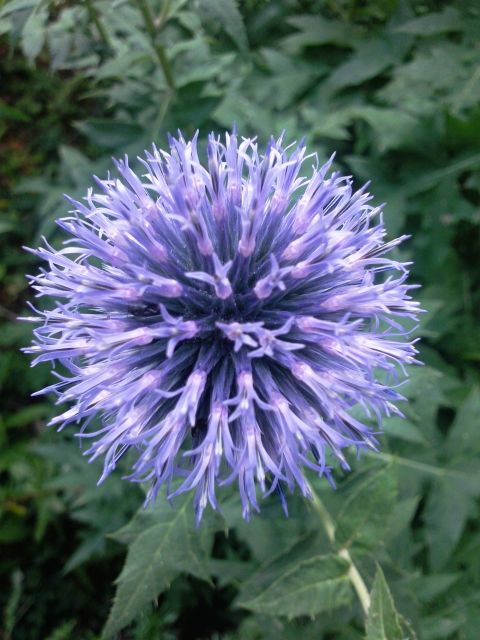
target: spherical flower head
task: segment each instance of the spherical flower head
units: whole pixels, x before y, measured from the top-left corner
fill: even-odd
[[[98,191],[89,190],[83,202],[72,201],[72,214],[57,223],[71,236],[58,251],[48,245],[32,251],[49,265],[31,280],[39,296],[51,296],[56,302],[52,309],[38,312],[34,344],[25,351],[36,355],[34,362],[58,361],[57,382],[41,392],[54,392],[71,407],[50,422],[55,425],[82,424],[79,435],[90,443],[86,455],[104,460],[103,480],[129,450],[133,452],[130,480],[149,484],[147,500],[153,500],[164,483],[170,495],[192,490],[198,520],[207,504],[217,508],[217,486],[237,482],[245,517],[259,508],[258,497],[276,491],[285,505],[285,490],[311,495],[304,468],[331,479],[331,462],[337,458],[346,469],[345,447],[375,449],[382,416],[399,412],[394,403],[401,398],[396,389],[405,364],[414,362],[415,347],[405,326],[417,317],[418,305],[409,295],[407,265],[387,256],[404,238],[386,242],[380,207],[373,207],[365,187],[354,192],[351,177],[329,172],[333,158],[320,167],[315,156],[306,156],[304,143],[285,147],[281,136],[260,152],[255,139],[239,139],[235,131],[221,138],[210,134],[203,163],[198,156],[196,135],[193,140],[171,139],[169,152],[154,149],[141,160],[146,173],[137,176],[126,159],[115,163],[119,177],[97,180]],[[305,165],[314,164],[308,179],[301,175]],[[91,426],[97,415],[102,423]]]

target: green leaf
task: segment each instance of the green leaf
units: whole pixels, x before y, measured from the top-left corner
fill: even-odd
[[[218,0],[199,0],[199,11],[206,17],[219,22],[225,31],[232,39],[240,50],[244,51],[248,50],[248,40],[242,16],[238,8],[236,0],[223,0],[219,3]]]
[[[378,92],[377,96],[389,103],[393,107],[416,116],[430,119],[446,110],[457,115],[477,106],[480,94],[480,74],[478,70],[478,52],[471,45],[444,41],[441,46],[438,44],[418,49],[416,53],[408,63],[396,66],[391,81]]]
[[[299,563],[295,562],[291,563],[269,582],[259,589],[255,588],[259,580],[258,574],[254,574],[241,590],[238,603],[242,607],[263,614],[291,617],[307,615],[312,616],[349,604],[351,597],[351,590],[348,577],[349,563],[335,555],[318,555]]]
[[[29,9],[34,10],[40,6],[43,0],[12,0],[5,3],[0,9],[0,18],[11,15],[11,14]]]
[[[447,443],[448,450],[453,455],[471,454],[480,453],[480,440],[479,436],[480,418],[480,390],[476,385],[471,391],[466,399],[460,407],[456,415],[448,434]]]
[[[108,638],[112,636],[134,619],[147,604],[168,588],[171,582],[179,573],[184,572],[206,580],[209,580],[208,563],[208,555],[212,541],[212,532],[205,521],[200,529],[195,529],[191,495],[182,495],[175,502],[174,510],[162,493],[153,508],[139,511],[130,523],[115,535],[117,539],[129,542],[129,548],[124,566],[117,580],[117,589],[109,617],[103,631],[103,637]]]
[[[358,42],[361,31],[359,28],[345,21],[335,20],[329,20],[319,15],[300,15],[288,18],[287,23],[296,28],[299,32],[290,35],[284,38],[283,43],[285,49],[290,52],[296,52],[308,46],[318,46],[328,44],[334,44],[350,48],[354,48]]]
[[[420,500],[420,496],[415,496],[398,501],[397,500],[388,520],[388,538],[392,540],[396,538],[409,527],[414,516]]]
[[[108,119],[93,118],[85,121],[75,123],[75,127],[86,136],[94,143],[101,147],[108,149],[113,149],[122,147],[134,141],[142,135],[143,129],[137,124],[130,122],[115,121]]]
[[[402,630],[400,617],[396,610],[392,595],[380,566],[377,566],[377,570],[371,594],[371,602],[366,623],[366,640],[406,640]]]
[[[459,540],[469,515],[474,510],[475,504],[472,496],[468,494],[461,482],[448,478],[442,478],[433,485],[425,509],[423,516],[426,526],[426,535],[429,547],[429,556],[432,567],[437,571],[445,567]]]
[[[30,122],[32,118],[21,110],[10,105],[0,99],[0,118],[7,120],[13,120],[21,122]]]
[[[460,31],[464,28],[464,23],[459,14],[453,7],[446,7],[441,11],[436,13],[434,12],[415,18],[395,27],[394,31],[416,35],[424,37],[444,33]]]
[[[340,109],[324,112],[320,110],[307,107],[302,113],[306,120],[311,126],[311,133],[321,138],[330,138],[340,140],[345,140],[351,137],[348,128],[352,120],[352,112],[350,108]]]
[[[353,109],[352,113],[355,117],[363,120],[369,124],[373,131],[378,143],[378,151],[382,153],[391,149],[405,148],[411,147],[418,144],[418,123],[417,119],[405,111],[393,108],[380,108],[372,106],[357,107]]]
[[[6,428],[12,428],[25,427],[25,426],[39,421],[50,414],[53,408],[47,403],[34,403],[20,409],[6,418],[5,423]]]
[[[360,479],[348,484],[344,489],[345,497],[342,507],[337,517],[336,532],[336,542],[339,548],[347,548],[354,544],[364,547],[378,547],[387,527],[389,517],[394,507],[397,491],[397,485],[395,469],[393,465],[388,465],[377,470],[361,474]]]
[[[87,157],[86,157],[75,148],[64,145],[61,145],[59,151],[60,157],[62,161],[62,165],[71,181],[76,187],[86,188],[91,181],[92,177],[92,164]]]
[[[343,139],[351,137],[347,129],[355,120],[362,120],[367,123],[374,133],[376,152],[383,153],[391,149],[411,147],[418,143],[418,130],[419,124],[416,118],[405,112],[392,108],[382,108],[368,105],[358,106],[354,105],[323,114],[317,110],[307,108],[305,112],[306,118],[313,123],[314,131],[317,135]],[[338,86],[346,86],[356,84],[354,77],[347,80],[353,70],[352,69],[342,81],[338,76],[338,82],[345,83]],[[332,75],[325,86],[330,88],[330,79],[336,80]],[[375,61],[370,69],[373,73],[373,65],[380,64]]]
[[[387,40],[381,38],[377,38],[363,42],[346,62],[336,67],[329,77],[326,83],[326,87],[336,90],[352,86],[356,86],[377,76],[390,66],[397,61],[397,56],[391,45]]]
[[[383,429],[386,434],[392,437],[395,437],[403,440],[420,444],[426,444],[427,441],[417,426],[415,426],[412,422],[395,416],[384,419],[383,425]]]
[[[48,18],[48,11],[43,7],[41,7],[37,10],[32,11],[26,22],[22,31],[21,40],[21,47],[24,54],[31,64],[36,59],[43,47],[46,36],[46,25]]]
[[[262,63],[266,65],[270,74],[268,79],[262,76],[261,83],[261,87],[265,92],[266,98],[271,105],[282,109],[296,103],[296,98],[304,92],[312,83],[314,78],[325,74],[328,70],[328,66],[318,61],[313,69],[306,65],[295,64],[290,57],[279,51],[271,48],[265,47],[260,50]]]
[[[414,577],[412,581],[409,583],[409,587],[417,596],[422,602],[435,602],[436,599],[451,587],[454,583],[458,582],[462,575],[459,571],[458,573],[444,574],[437,573],[430,575],[423,575]]]

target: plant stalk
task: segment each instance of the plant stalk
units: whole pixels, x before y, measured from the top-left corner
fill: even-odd
[[[367,616],[370,606],[370,593],[347,548],[342,548],[337,552],[338,556],[346,560],[349,564],[348,576],[350,581],[358,596],[365,617]],[[313,505],[315,510],[319,516],[329,541],[333,544],[335,541],[335,524],[330,514],[314,490],[310,487],[313,498]]]
[[[156,42],[156,40],[159,30],[156,26],[149,7],[146,0],[134,0],[143,18],[144,24],[161,67],[167,84],[172,94],[175,90],[175,83],[172,70],[164,48],[163,46]],[[162,13],[160,25],[161,24],[162,27],[166,19],[166,8]]]

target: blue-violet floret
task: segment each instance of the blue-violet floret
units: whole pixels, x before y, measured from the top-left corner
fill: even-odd
[[[120,178],[96,179],[98,191],[90,189],[83,202],[72,201],[72,213],[57,222],[70,237],[58,251],[48,244],[32,251],[49,265],[30,280],[39,295],[54,298],[54,308],[37,312],[34,344],[25,351],[36,356],[34,362],[58,361],[57,382],[39,393],[53,392],[71,407],[50,422],[62,428],[69,423],[81,423],[79,437],[90,442],[86,455],[104,460],[102,481],[128,450],[134,452],[129,480],[149,484],[147,501],[154,499],[163,484],[171,495],[193,489],[198,520],[207,504],[217,508],[217,486],[237,481],[245,517],[259,508],[258,495],[276,491],[285,505],[285,489],[311,496],[304,468],[331,479],[332,459],[349,468],[343,450],[348,447],[375,449],[383,415],[400,414],[394,403],[402,398],[397,389],[405,364],[415,362],[415,346],[409,335],[420,308],[409,296],[408,264],[386,257],[405,237],[386,242],[381,207],[373,207],[366,187],[354,191],[351,177],[330,171],[333,157],[321,167],[315,157],[306,155],[304,143],[284,147],[283,138],[270,141],[262,154],[255,139],[239,138],[235,131],[221,139],[212,133],[208,139],[205,164],[199,160],[196,135],[191,141],[171,138],[169,152],[154,148],[140,160],[146,171],[141,177],[130,168],[127,157],[115,163]],[[300,175],[308,158],[313,158],[310,178]],[[102,422],[91,426],[96,415]]]

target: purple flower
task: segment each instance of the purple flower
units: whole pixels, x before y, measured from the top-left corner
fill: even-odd
[[[70,408],[50,422],[62,428],[69,423],[82,423],[78,436],[90,443],[87,456],[104,458],[103,480],[127,451],[135,451],[129,480],[149,483],[148,500],[153,499],[165,482],[171,495],[194,489],[198,520],[207,504],[217,508],[216,486],[237,481],[245,517],[258,508],[258,495],[276,491],[285,505],[284,491],[298,487],[304,496],[311,495],[304,467],[329,478],[334,457],[347,469],[344,447],[376,449],[375,434],[384,415],[400,414],[394,403],[402,398],[396,389],[405,364],[414,362],[415,348],[405,324],[413,324],[419,309],[409,295],[407,264],[386,257],[406,236],[386,243],[380,207],[373,207],[365,187],[354,192],[351,177],[329,172],[332,160],[319,167],[314,156],[306,156],[304,145],[284,147],[282,138],[270,141],[262,155],[254,139],[239,139],[235,132],[226,135],[224,143],[212,133],[208,139],[206,164],[199,161],[196,135],[192,141],[171,138],[169,152],[154,149],[141,160],[146,172],[141,177],[132,171],[126,159],[115,163],[120,177],[97,181],[99,192],[89,191],[83,202],[72,201],[73,211],[57,223],[71,236],[59,251],[47,245],[32,251],[49,265],[30,281],[40,296],[51,296],[57,301],[53,309],[38,312],[35,343],[25,351],[36,356],[34,362],[58,361],[57,382],[43,391],[57,393],[59,403],[69,402]],[[314,164],[311,179],[300,176],[308,157]]]

